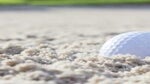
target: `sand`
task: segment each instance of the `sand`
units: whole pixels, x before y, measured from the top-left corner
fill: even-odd
[[[116,35],[124,32],[133,31],[150,31],[150,6],[142,7],[37,7],[39,8],[22,6],[20,7],[1,7],[0,10],[0,74],[0,84],[150,84],[150,57],[146,57],[145,59],[140,59],[135,56],[125,55],[116,56],[109,58],[110,57],[100,56],[98,53],[101,46],[105,41]]]

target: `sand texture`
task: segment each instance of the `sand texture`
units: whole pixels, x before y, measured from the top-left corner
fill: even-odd
[[[0,10],[0,74],[0,84],[150,84],[150,57],[146,57],[145,59],[140,59],[134,56],[127,55],[115,56],[111,58],[105,57],[98,54],[101,46],[105,41],[116,35],[124,32],[133,31],[150,31],[150,7],[124,7],[122,8],[118,7],[114,8],[108,7],[43,7],[39,8],[29,7],[23,7],[19,8],[15,7],[1,7]]]

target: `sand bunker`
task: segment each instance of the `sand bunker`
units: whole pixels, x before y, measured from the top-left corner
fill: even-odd
[[[101,46],[105,41],[113,36],[123,32],[134,30],[149,30],[150,24],[149,25],[150,19],[150,11],[141,9],[137,10],[131,9],[126,9],[122,10],[120,9],[98,8],[48,8],[45,10],[27,11],[21,11],[17,10],[11,11],[1,11],[0,16],[0,24],[1,28],[0,35],[0,84],[113,84],[150,84],[150,57],[146,57],[145,59],[140,59],[134,56],[115,56],[111,58],[104,57],[97,54]]]

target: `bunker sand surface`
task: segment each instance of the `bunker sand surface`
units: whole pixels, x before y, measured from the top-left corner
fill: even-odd
[[[0,83],[3,84],[61,84],[109,84],[113,83],[118,84],[150,84],[150,57],[146,57],[145,59],[140,59],[134,56],[115,56],[110,58],[99,56],[99,50],[101,46],[106,40],[111,38],[111,37],[124,32],[137,30],[140,31],[150,31],[150,7],[141,8],[129,7],[91,7],[49,7],[39,10],[31,10],[32,7],[25,7],[17,8],[9,7],[4,7],[0,9],[0,29],[1,27],[0,36]]]

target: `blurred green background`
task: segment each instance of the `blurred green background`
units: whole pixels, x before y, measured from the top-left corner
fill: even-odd
[[[149,4],[150,2],[150,0],[0,0],[0,5],[98,5],[113,4]]]

